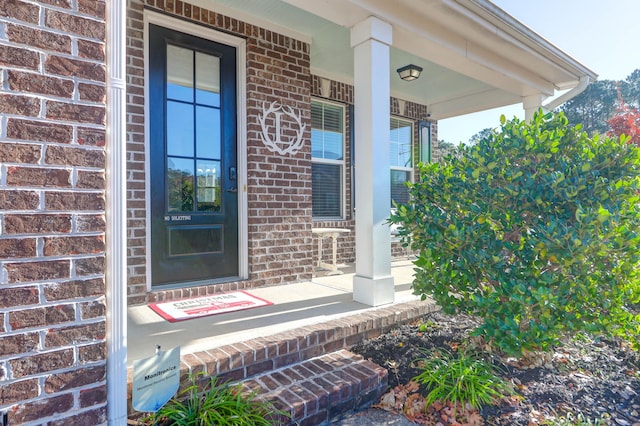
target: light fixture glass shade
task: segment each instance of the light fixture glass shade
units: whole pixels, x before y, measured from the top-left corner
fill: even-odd
[[[401,79],[405,81],[411,81],[417,79],[420,75],[423,69],[424,68],[412,64],[410,64],[403,67],[396,69]]]

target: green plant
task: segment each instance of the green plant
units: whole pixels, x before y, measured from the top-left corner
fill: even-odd
[[[223,426],[272,426],[277,418],[289,418],[289,413],[276,409],[270,402],[257,400],[254,393],[248,394],[241,392],[241,385],[233,386],[227,383],[219,384],[217,378],[212,376],[205,379],[199,379],[199,375],[189,375],[190,385],[183,390],[155,413],[144,420],[150,424],[185,426],[208,426],[212,425]]]
[[[411,186],[409,204],[399,205],[389,221],[399,225],[400,236],[418,253],[414,292],[425,298],[430,295],[447,314],[462,312],[479,316],[484,323],[473,333],[510,355],[519,356],[525,351],[548,350],[563,337],[581,331],[621,336],[637,348],[640,341],[640,315],[628,308],[640,301],[640,150],[623,139],[588,137],[579,126],[569,127],[564,114],[543,114],[540,110],[529,123],[515,119],[507,121],[501,116],[501,127],[471,146],[461,147],[458,155],[448,157],[444,162],[421,165],[419,180]]]
[[[461,352],[456,355],[442,350],[425,351],[425,356],[414,361],[414,365],[422,371],[413,380],[426,386],[430,392],[425,397],[427,407],[436,401],[449,402],[455,405],[460,402],[463,406],[467,403],[478,409],[483,405],[490,405],[514,392],[510,386],[495,374],[495,369],[489,362],[467,353]]]
[[[569,412],[566,416],[555,419],[550,420],[542,423],[542,425],[553,426],[604,426],[610,423],[604,418],[593,420],[590,419],[581,414],[575,415]]]

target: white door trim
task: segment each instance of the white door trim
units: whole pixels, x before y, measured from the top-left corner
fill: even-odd
[[[246,43],[245,39],[177,18],[151,11],[144,10],[144,62],[145,76],[149,75],[149,24],[153,24],[236,48],[237,78],[237,144],[238,194],[238,279],[248,279],[249,274],[248,257],[248,215],[247,178],[246,137],[247,133],[246,126]],[[146,212],[146,277],[147,291],[151,291],[151,235],[150,190],[151,186],[150,177],[150,165],[148,153],[150,149],[149,130],[149,94],[148,79],[145,77],[145,152],[147,153],[145,162]]]

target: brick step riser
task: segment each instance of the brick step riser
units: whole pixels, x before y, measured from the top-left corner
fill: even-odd
[[[353,410],[370,405],[378,400],[388,386],[388,374],[387,370],[346,350],[336,352],[301,362],[294,365],[253,377],[242,382],[243,390],[256,393],[257,398],[270,401],[279,409],[290,414],[290,418],[278,418],[273,420],[273,425],[291,425],[310,426],[327,425],[332,418]]]

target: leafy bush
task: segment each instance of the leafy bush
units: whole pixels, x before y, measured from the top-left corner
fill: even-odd
[[[547,350],[564,336],[581,331],[620,335],[636,346],[640,340],[640,314],[629,309],[640,302],[640,150],[622,140],[587,136],[579,127],[569,127],[565,115],[537,112],[530,124],[516,119],[507,121],[501,116],[501,127],[472,146],[462,147],[458,157],[449,156],[443,163],[420,165],[420,179],[410,187],[411,199],[407,205],[399,205],[390,222],[400,225],[400,235],[418,254],[414,293],[429,296],[447,313],[463,312],[479,316],[485,321],[475,332],[497,348],[516,356],[527,350]]]
[[[278,417],[289,417],[289,413],[276,409],[270,402],[255,400],[255,394],[243,394],[239,385],[233,386],[227,383],[219,384],[216,377],[208,377],[204,382],[199,384],[198,375],[193,375],[188,378],[192,384],[180,392],[178,396],[172,399],[157,412],[145,420],[149,424],[185,426],[207,426],[211,425],[226,426],[271,426]]]
[[[463,407],[466,402],[478,410],[483,405],[492,405],[499,400],[513,393],[512,388],[494,373],[494,367],[490,363],[466,353],[459,353],[455,356],[448,352],[433,350],[425,353],[425,357],[418,359],[414,363],[422,372],[413,379],[418,383],[425,385],[430,390],[426,398],[426,407],[437,401],[450,402],[454,404],[461,403]]]

